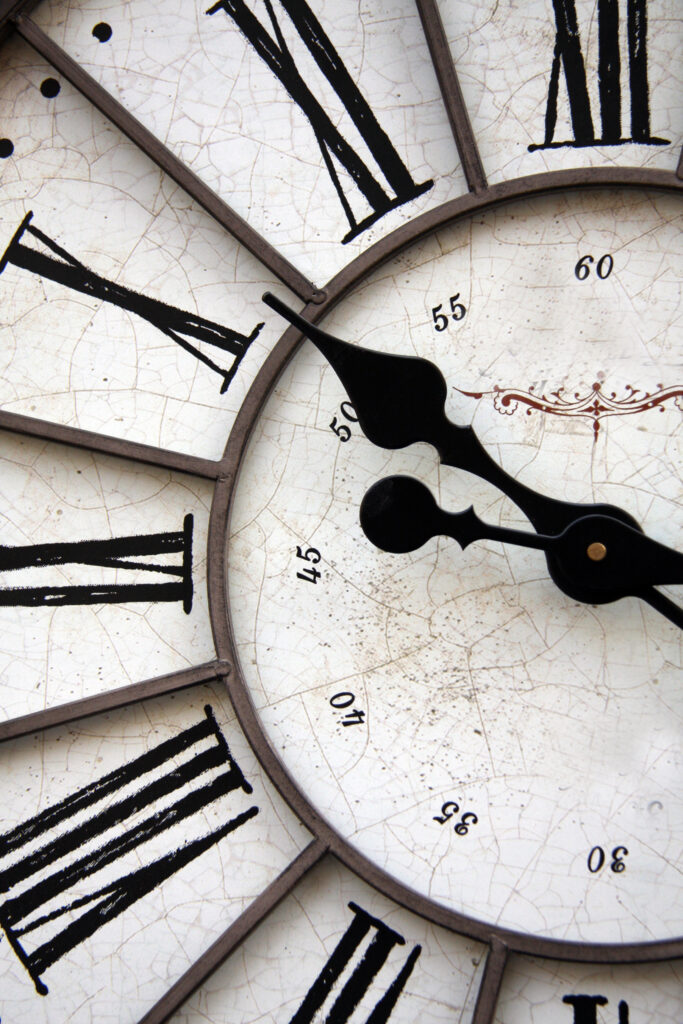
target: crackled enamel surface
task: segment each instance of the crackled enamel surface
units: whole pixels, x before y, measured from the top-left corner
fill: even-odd
[[[373,142],[383,132],[416,186],[435,181],[425,193],[389,212],[347,244],[341,244],[351,227],[343,205],[347,201],[358,223],[372,213],[372,207],[351,179],[351,172],[336,160],[333,140],[328,153],[318,146],[312,125],[275,73],[268,67],[226,10],[176,3],[166,4],[161,14],[157,4],[121,4],[112,8],[93,1],[70,9],[66,17],[60,4],[43,4],[36,21],[127,106],[132,106],[143,123],[231,206],[319,286],[377,238],[429,208],[467,191],[414,4],[399,0],[357,8],[356,2],[330,0],[313,5],[316,18],[377,122],[368,142],[347,111],[356,100],[345,99],[318,67],[282,5],[272,5],[277,32],[263,2],[230,7],[250,11],[261,24],[265,47],[280,50],[283,45],[333,124],[364,163],[386,195],[394,195]],[[101,45],[92,35],[92,28],[103,19],[112,27],[111,39]],[[333,161],[333,174],[328,173],[326,161]]]
[[[297,1020],[323,1020],[347,996],[354,1004],[353,1019],[366,1020],[411,958],[412,968],[400,991],[391,1016],[392,1022],[469,1022],[484,960],[482,947],[429,924],[385,898],[331,859],[317,867],[243,945],[240,954],[219,969],[172,1019],[175,1024],[195,1024],[209,1020],[216,1024]],[[373,978],[364,977],[361,964],[372,942],[381,947],[382,927],[391,929],[385,956]],[[349,926],[360,917],[358,910],[375,919],[357,945],[344,949],[350,939]],[[323,970],[333,976],[333,982],[322,1001],[309,994]],[[341,959],[347,957],[342,971],[336,971],[333,953]],[[314,1001],[317,1005],[314,1016],[307,1011]]]
[[[517,176],[569,168],[596,166],[644,166],[675,170],[683,137],[679,67],[682,41],[680,11],[674,0],[650,0],[646,3],[595,3],[591,0],[535,0],[508,3],[444,0],[439,7],[487,177],[491,184]],[[558,68],[554,129],[546,146],[546,121],[558,22],[571,21],[574,14],[580,61],[576,77],[584,81],[594,144],[583,143],[572,114],[564,64]],[[640,26],[639,49],[644,55],[649,130],[641,129],[648,143],[634,143],[633,108],[628,35],[629,11],[637,8],[647,27]],[[611,9],[615,40],[602,46],[608,51],[613,74],[618,80],[611,89],[619,98],[618,129],[606,143],[599,82],[606,75],[600,59],[600,22]]]
[[[0,945],[4,1016],[18,1021],[93,1020],[112,1022],[137,1021],[307,843],[306,834],[265,780],[231,712],[222,687],[217,684],[162,698],[6,744],[2,748],[3,786],[0,849],[3,895],[0,913],[26,955],[39,954],[54,961],[37,974],[36,985],[7,940]],[[207,721],[207,707],[212,718],[212,729],[142,770],[140,760]],[[61,818],[56,817],[62,801],[100,780],[96,800],[72,804]],[[24,823],[51,809],[55,820],[29,834]],[[86,932],[72,948],[68,929],[81,923]],[[43,850],[62,841],[46,862],[37,860]],[[128,765],[131,769],[107,788],[104,782]],[[185,772],[179,784],[161,789],[162,782]],[[221,778],[231,771],[240,776],[221,789]],[[186,855],[183,862],[167,864],[177,850]],[[136,885],[127,889],[128,878],[138,870]],[[187,807],[194,799],[199,806],[190,814]],[[24,825],[19,841],[8,841]],[[198,851],[191,844],[203,842],[205,847]],[[38,995],[39,984],[48,992]]]
[[[212,491],[210,483],[199,479],[3,432],[0,471],[2,567],[0,574],[0,678],[3,718],[12,718],[209,661],[215,656],[209,620],[206,587],[206,539]],[[67,594],[68,604],[59,604],[60,588],[124,584],[135,586],[181,581],[183,577],[145,570],[142,554],[122,559],[133,567],[78,563],[86,554],[75,548],[72,559],[60,564],[38,563],[40,551],[29,552],[26,566],[8,570],[13,551],[20,548],[84,541],[108,541],[114,538],[182,532],[186,516],[190,516],[185,578],[192,590],[190,607],[181,599],[163,600],[159,590],[152,590],[144,601],[121,599],[112,603],[86,602],[91,595]],[[151,553],[145,560],[151,565],[182,566],[183,551]],[[31,607],[31,588],[56,588],[57,593]]]
[[[298,308],[299,300],[12,29],[10,17],[0,85],[0,409],[39,421],[3,429],[0,447],[0,693],[4,731],[43,730],[0,744],[0,1015],[4,1023],[159,1020],[160,1002],[195,967],[196,992],[173,1017],[177,1024],[282,1024],[471,1021],[491,947],[426,923],[327,857],[306,874],[298,855],[311,839],[266,780],[215,672],[231,672],[225,635],[213,643],[207,589],[207,540],[214,482],[136,461],[121,440],[145,443],[164,465],[188,466],[175,452],[219,460],[243,403],[285,325],[260,299],[266,288]],[[636,598],[594,608],[566,597],[550,582],[541,553],[490,541],[460,547],[443,537],[408,555],[384,555],[369,544],[358,525],[358,506],[370,483],[397,471],[417,476],[453,512],[472,504],[486,522],[529,530],[524,514],[491,485],[439,464],[427,444],[391,454],[367,443],[330,365],[305,342],[264,407],[238,477],[228,539],[228,597],[242,675],[271,744],[313,806],[380,868],[452,911],[538,936],[615,943],[668,939],[680,932],[681,631]],[[375,273],[327,317],[326,328],[353,342],[436,361],[448,381],[447,415],[472,426],[494,460],[528,486],[570,501],[608,501],[631,511],[649,535],[680,549],[680,222],[673,196],[641,189],[565,195],[490,210],[434,233]],[[23,12],[194,174],[318,288],[390,232],[468,191],[415,4],[406,0],[225,0],[219,4],[47,0]],[[680,17],[673,0],[553,0],[501,3],[447,1],[438,5],[488,183],[549,171],[591,167],[675,171],[681,143]],[[682,981],[674,963],[605,967],[510,956],[492,1024],[625,1024],[651,1018],[678,1024]],[[204,683],[95,716],[89,700],[146,680],[189,684],[196,666]],[[115,458],[11,432],[24,429],[49,439],[54,422],[114,438]],[[200,958],[251,907],[255,928],[208,979]],[[569,95],[568,56],[581,50],[587,101]],[[558,20],[576,11],[577,30],[558,57]],[[268,902],[283,871],[291,887],[280,903]],[[309,286],[282,271],[303,301]],[[218,466],[220,500],[233,483]],[[585,145],[587,102],[595,138]]]
[[[495,1018],[496,1024],[564,1024],[590,1019],[590,1014],[597,1014],[597,1019],[608,1021],[637,1020],[656,1020],[664,1024],[678,1024],[683,999],[683,977],[678,963],[635,964],[618,966],[573,964],[536,960],[524,957],[512,957],[506,973]]]
[[[277,325],[258,328],[265,320],[261,295],[274,279],[76,91],[21,41],[11,40],[2,48],[6,68],[0,93],[0,132],[13,142],[14,152],[1,164],[0,229],[2,323],[0,327],[0,403],[3,409],[123,438],[213,458],[219,458],[236,413],[257,370],[278,336]],[[187,316],[209,321],[213,332],[223,328],[253,341],[239,345],[236,373],[223,394],[221,370],[230,371],[236,354],[186,332],[181,315],[179,328],[166,308],[133,309],[143,298],[160,302]],[[19,243],[54,262],[34,269],[13,261],[9,245],[29,212],[33,215]],[[66,283],[53,277],[69,258],[102,279],[93,286],[79,284],[78,266]],[[54,82],[59,92],[48,98],[40,91],[45,82]],[[59,254],[29,230],[37,230],[63,251]],[[108,288],[105,299],[92,292],[97,285]]]
[[[616,942],[671,937],[680,929],[676,893],[683,817],[680,799],[681,632],[671,621],[634,597],[595,607],[568,598],[551,582],[541,553],[485,540],[463,550],[446,538],[434,538],[409,555],[381,552],[369,543],[358,524],[359,504],[371,483],[404,472],[425,482],[441,506],[454,513],[473,507],[484,521],[529,530],[525,516],[495,488],[462,471],[437,466],[436,453],[424,443],[393,453],[372,445],[361,435],[335,374],[311,344],[304,344],[263,413],[241,472],[231,524],[229,557],[231,612],[244,675],[271,740],[313,803],[364,853],[411,886],[448,906],[514,928],[561,938]],[[426,356],[440,367],[449,385],[446,412],[455,423],[470,424],[495,461],[534,490],[571,502],[607,501],[634,514],[647,534],[676,548],[680,537],[681,370],[678,343],[675,238],[680,229],[675,203],[665,197],[621,191],[517,203],[445,230],[380,270],[326,321],[330,332],[372,349]],[[588,254],[614,254],[611,274],[577,279],[576,262]],[[597,418],[580,401],[570,416],[562,400],[584,395],[616,396]],[[455,295],[467,312],[439,332],[437,317]]]

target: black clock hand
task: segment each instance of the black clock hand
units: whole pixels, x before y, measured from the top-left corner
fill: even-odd
[[[562,590],[574,599],[593,604],[608,603],[627,596],[641,597],[683,629],[683,609],[664,598],[663,602],[655,597],[654,585],[683,584],[683,554],[657,542],[610,516],[590,514],[577,519],[557,535],[547,535],[504,528],[483,522],[471,508],[461,513],[449,513],[439,508],[428,488],[412,477],[392,476],[376,482],[366,493],[360,507],[360,523],[368,539],[382,550],[403,553],[417,549],[434,535],[446,535],[457,541],[463,549],[476,540],[489,539],[542,550],[553,557],[561,571],[562,582],[555,581]]]
[[[530,489],[506,473],[483,448],[472,427],[457,426],[448,419],[444,410],[448,388],[442,374],[434,364],[423,358],[381,353],[337,339],[307,321],[267,291],[263,296],[264,302],[295,326],[319,349],[332,366],[348,394],[365,436],[374,444],[389,449],[399,449],[417,441],[429,442],[437,449],[442,463],[468,471],[488,481],[509,497],[524,513],[539,533],[558,534],[579,517],[592,513],[608,515],[639,529],[638,524],[627,512],[611,505],[570,503],[551,498]]]

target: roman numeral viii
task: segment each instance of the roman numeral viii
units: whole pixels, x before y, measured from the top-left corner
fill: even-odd
[[[0,546],[0,572],[32,568],[66,565],[81,565],[138,572],[142,571],[178,577],[174,582],[161,582],[34,586],[0,588],[0,606],[48,606],[140,602],[182,602],[186,615],[191,611],[193,594],[192,571],[193,515],[188,513],[184,519],[182,531],[93,540],[9,547]],[[167,564],[149,559],[179,552],[182,558],[178,564]]]
[[[315,1020],[322,1020],[317,1013],[328,999],[333,986],[371,932],[372,937],[336,998],[331,1003],[325,1021],[331,1024],[346,1024],[386,961],[394,945],[404,945],[405,940],[401,935],[351,901],[348,905],[354,918],[288,1024],[311,1024]],[[421,946],[416,945],[407,957],[403,966],[392,982],[386,988],[367,1018],[364,1024],[384,1024],[388,1021],[421,952]]]
[[[33,215],[30,211],[22,222],[0,260],[0,273],[10,264],[62,285],[72,290],[112,304],[137,315],[149,323],[199,361],[208,367],[221,378],[221,394],[226,391],[248,347],[265,324],[259,323],[248,336],[194,314],[185,312],[158,300],[148,297],[102,277],[91,271],[49,237],[30,223]],[[229,367],[221,366],[197,346],[198,341],[232,357]],[[38,241],[47,252],[24,243],[26,234]]]
[[[647,0],[627,0],[626,6],[631,132],[629,137],[622,136],[621,101],[621,60],[619,30],[619,0],[597,0],[598,46],[597,80],[600,106],[601,134],[596,136],[592,114],[584,58],[581,46],[575,0],[552,0],[555,17],[556,37],[547,96],[544,142],[528,145],[530,151],[547,148],[600,146],[633,143],[648,145],[666,145],[670,141],[651,135],[647,58]],[[561,64],[563,68],[574,139],[559,142],[554,139],[557,117],[557,105]]]
[[[386,185],[382,183],[338,129],[318,99],[313,87],[306,82],[287,45],[271,0],[264,0],[272,32],[260,21],[244,0],[218,0],[206,13],[211,16],[220,9],[231,17],[254,50],[276,76],[309,121],[325,165],[349,224],[349,230],[342,240],[345,244],[391,210],[421,195],[433,186],[433,181],[416,184],[340,57],[322,26],[305,0],[280,0],[281,6],[322,74],[334,91],[363,139]],[[337,166],[342,166],[373,211],[359,221],[354,214],[337,171]]]
[[[42,996],[49,992],[40,976],[64,955],[259,812],[255,805],[239,813],[207,832],[203,809],[227,794],[239,791],[249,794],[253,791],[232,756],[209,705],[205,706],[205,719],[41,812],[0,837],[0,891],[8,894],[0,907],[0,923],[11,946]],[[168,837],[155,848],[152,841],[180,822],[195,820],[195,836],[168,851]],[[124,859],[133,870],[122,872]]]

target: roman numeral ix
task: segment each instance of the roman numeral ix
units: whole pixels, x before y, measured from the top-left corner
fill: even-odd
[[[0,260],[0,273],[10,264],[62,285],[73,290],[119,307],[141,317],[218,375],[222,379],[221,394],[226,391],[245,353],[264,325],[260,322],[248,336],[191,313],[185,312],[158,300],[145,296],[95,274],[49,237],[30,223],[33,215],[30,211],[22,222]],[[203,342],[233,357],[228,369],[221,366],[192,342]],[[52,255],[27,245],[21,240],[27,234],[38,240]]]
[[[186,615],[191,611],[193,594],[192,571],[193,515],[188,513],[184,519],[182,531],[130,536],[101,540],[91,540],[10,547],[0,546],[0,572],[60,565],[83,565],[139,572],[143,571],[179,577],[175,582],[92,584],[55,586],[33,586],[0,588],[0,606],[49,606],[139,602],[168,602],[181,601]],[[148,560],[156,556],[181,553],[181,562],[175,566]]]
[[[362,943],[373,929],[373,937],[331,1006],[325,1020],[329,1024],[345,1024],[349,1019],[384,964],[394,946],[404,944],[405,940],[401,935],[351,901],[348,905],[355,917],[341,938],[289,1024],[309,1024],[318,1019],[318,1012],[329,997],[332,988]],[[421,946],[415,945],[401,969],[370,1012],[364,1024],[384,1024],[388,1021],[421,952]]]
[[[596,136],[594,127],[577,17],[575,0],[553,0],[556,28],[556,37],[547,96],[544,142],[528,145],[529,151],[548,148],[617,145],[632,143],[647,145],[666,145],[670,141],[651,135],[647,59],[647,0],[627,0],[627,34],[631,120],[631,136],[622,136],[621,101],[621,60],[619,34],[619,0],[597,0],[598,42],[598,65],[597,69],[601,127],[601,136]],[[573,135],[573,139],[566,141],[554,141],[557,116],[557,105],[561,64],[564,71]]]
[[[391,210],[421,195],[433,186],[433,181],[416,184],[340,57],[320,23],[305,0],[281,0],[281,5],[316,64],[341,101],[368,148],[390,191],[386,190],[367,165],[333,123],[311,87],[304,79],[286,43],[271,0],[264,0],[272,30],[272,35],[243,0],[219,0],[205,13],[212,15],[221,9],[231,17],[254,50],[276,76],[309,121],[329,175],[349,224],[349,230],[342,240],[345,244]],[[360,221],[356,219],[337,172],[335,161],[344,169],[373,211]]]
[[[226,794],[240,790],[250,795],[252,790],[232,756],[209,705],[205,706],[205,719],[46,809],[0,837],[0,892],[8,893],[0,908],[0,923],[11,946],[42,996],[49,992],[40,976],[72,949],[258,813],[256,805],[234,816],[212,831],[203,831],[202,810]],[[196,817],[196,836],[155,859],[146,844],[178,823]],[[117,875],[122,861],[132,850],[137,852],[127,860],[135,865],[131,871]],[[199,781],[210,772],[209,781]]]

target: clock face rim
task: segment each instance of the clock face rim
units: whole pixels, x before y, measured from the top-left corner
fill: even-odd
[[[210,518],[208,546],[208,575],[209,609],[218,657],[231,667],[224,678],[240,724],[261,765],[276,789],[317,840],[325,843],[327,851],[389,898],[436,924],[496,948],[497,944],[512,952],[570,961],[618,964],[666,960],[683,957],[683,936],[653,942],[631,943],[600,943],[550,938],[499,926],[448,908],[415,891],[367,858],[334,828],[293,779],[267,737],[242,674],[233,632],[228,592],[230,539],[229,520],[242,462],[254,428],[284,368],[305,339],[296,327],[288,327],[258,372],[242,404],[226,444],[222,462],[225,471],[215,489]],[[407,248],[439,230],[462,221],[481,211],[548,194],[615,189],[622,191],[661,190],[676,195],[683,191],[683,184],[674,173],[644,168],[584,168],[577,170],[553,171],[515,179],[457,198],[413,219],[373,245],[332,278],[304,308],[301,315],[315,323],[328,313],[374,271]]]

